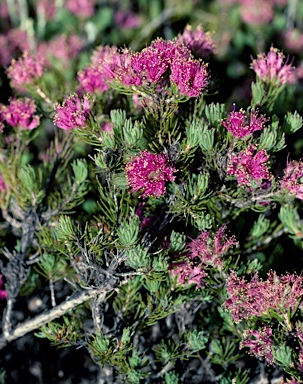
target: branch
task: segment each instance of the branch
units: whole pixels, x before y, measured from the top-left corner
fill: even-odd
[[[0,335],[0,349],[4,348],[8,343],[19,338],[32,331],[57,318],[62,316],[68,311],[92,298],[97,296],[101,294],[105,294],[112,290],[116,283],[116,279],[111,279],[105,284],[101,287],[97,289],[85,290],[76,293],[59,305],[31,319],[24,322],[19,325],[13,330],[7,333]],[[105,295],[101,296],[105,299]]]

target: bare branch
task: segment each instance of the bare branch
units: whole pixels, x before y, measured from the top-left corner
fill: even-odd
[[[113,289],[116,284],[117,279],[112,279],[105,284],[101,287],[97,289],[88,290],[84,290],[76,293],[59,305],[39,315],[32,319],[26,321],[17,326],[15,329],[0,336],[0,349],[4,348],[8,343],[21,337],[30,332],[59,317],[63,315],[68,311],[92,298],[102,295],[101,297],[105,298],[105,294]]]

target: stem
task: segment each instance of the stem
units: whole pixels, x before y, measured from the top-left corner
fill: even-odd
[[[108,283],[97,289],[88,290],[84,290],[76,293],[59,305],[31,319],[24,322],[19,325],[13,330],[9,332],[8,330],[0,336],[0,349],[4,348],[8,343],[21,337],[30,332],[59,317],[60,317],[70,310],[96,296],[103,294],[101,297],[104,299],[106,293],[112,290],[116,282],[116,278],[108,281]]]

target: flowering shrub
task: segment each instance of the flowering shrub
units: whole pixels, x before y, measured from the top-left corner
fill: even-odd
[[[85,382],[124,383],[256,383],[273,374],[280,383],[303,383],[303,341],[302,214],[303,186],[302,139],[302,53],[299,27],[303,22],[303,8],[300,2],[273,0],[267,2],[244,0],[121,2],[89,0],[33,1],[6,1],[0,4],[0,74],[1,78],[0,131],[0,299],[2,318],[0,348],[4,350],[0,381],[34,382],[22,369],[18,376],[8,361],[11,349],[23,351],[23,337],[36,345],[42,337],[55,345],[79,352],[83,364],[90,364],[90,375]],[[49,378],[45,366],[40,371],[31,367],[39,382],[84,382],[75,374],[78,364],[74,364],[69,378]],[[55,372],[61,372],[62,355],[59,349]],[[40,348],[25,348],[33,354]],[[297,43],[287,37],[299,36]]]

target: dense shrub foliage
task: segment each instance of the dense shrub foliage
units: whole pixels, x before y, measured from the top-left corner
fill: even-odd
[[[87,350],[99,370],[99,383],[238,383],[261,382],[260,367],[280,383],[303,383],[303,278],[301,273],[303,257],[303,169],[302,152],[303,3],[295,0],[132,1],[98,0],[3,0],[0,6],[0,100],[0,241],[1,253],[0,298],[3,309],[1,348],[31,332],[58,347]],[[2,368],[0,382],[10,375]],[[24,313],[20,321],[20,304]]]

